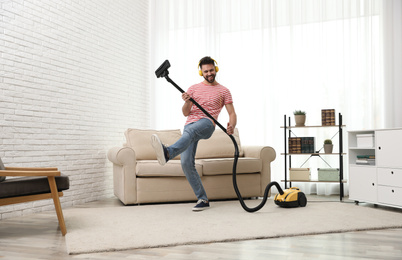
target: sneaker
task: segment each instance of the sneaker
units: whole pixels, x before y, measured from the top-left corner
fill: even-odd
[[[192,210],[195,211],[201,211],[210,207],[209,202],[205,200],[199,199],[201,200],[198,200],[197,204],[194,206]]]
[[[151,137],[151,143],[156,153],[157,159],[160,165],[162,165],[162,166],[166,164],[168,160],[168,154],[166,146],[162,144],[162,143],[159,138],[156,134],[153,134]]]

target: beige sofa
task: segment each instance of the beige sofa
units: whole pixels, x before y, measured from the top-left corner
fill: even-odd
[[[129,129],[125,132],[126,142],[122,147],[114,147],[108,151],[108,158],[113,164],[114,194],[125,204],[155,203],[181,201],[195,201],[196,198],[182,170],[179,157],[169,161],[165,166],[160,166],[157,161],[155,153],[151,145],[151,135],[156,133],[164,144],[171,145],[181,137],[181,130],[165,130],[161,131],[151,130]],[[237,198],[233,187],[232,174],[234,146],[230,138],[221,130],[217,128],[211,138],[199,142],[197,149],[195,165],[198,172],[201,177],[204,187],[210,200]],[[262,197],[265,189],[270,180],[270,163],[275,160],[276,154],[273,148],[266,146],[241,146],[237,128],[234,135],[239,146],[240,155],[237,168],[237,182],[241,193],[244,198],[251,197]]]

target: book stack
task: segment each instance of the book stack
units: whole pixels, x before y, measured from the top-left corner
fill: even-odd
[[[357,155],[356,164],[361,165],[375,165],[375,156],[373,155]]]
[[[314,153],[315,151],[315,138],[313,137],[301,137],[301,153]]]
[[[321,116],[322,114],[322,126],[331,126],[335,125],[335,109],[322,109]]]
[[[288,149],[289,153],[301,153],[301,138],[297,137],[289,137],[288,142]]]
[[[315,138],[313,137],[289,137],[288,142],[288,149],[290,154],[295,153],[314,153],[315,151]]]

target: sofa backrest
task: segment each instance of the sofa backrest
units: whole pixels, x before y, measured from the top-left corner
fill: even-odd
[[[135,150],[137,160],[155,160],[156,156],[155,152],[151,144],[151,138],[152,134],[157,134],[163,144],[170,145],[174,144],[181,136],[181,132],[180,129],[172,130],[154,130],[134,129],[130,128],[125,131],[126,142],[126,146],[130,147]]]
[[[216,129],[212,136],[208,139],[204,140],[200,140],[197,147],[196,159],[209,158],[229,158],[234,156],[235,150],[233,143],[229,136],[219,128]],[[242,150],[239,136],[239,132],[237,128],[236,128],[233,135],[238,145],[239,149],[239,154],[241,158],[243,155],[243,150]]]
[[[126,143],[125,145],[130,147],[135,150],[137,160],[156,160],[156,155],[151,143],[151,138],[152,134],[157,134],[163,144],[170,145],[174,144],[181,136],[181,132],[180,129],[170,130],[156,130],[136,129],[130,128],[125,131]],[[197,147],[196,159],[209,158],[229,158],[234,156],[235,149],[232,140],[219,128],[217,128],[211,137],[205,140],[200,140]],[[240,156],[243,156],[243,152],[240,141],[238,128],[236,128],[233,135],[239,147],[239,152]],[[180,159],[179,155],[174,159]]]

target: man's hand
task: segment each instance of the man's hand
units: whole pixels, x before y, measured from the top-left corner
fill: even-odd
[[[236,126],[237,120],[237,116],[234,108],[233,103],[228,103],[230,104],[226,104],[225,106],[229,116],[229,121],[227,125],[227,134],[232,135]]]
[[[192,102],[190,100],[191,97],[190,96],[187,92],[183,92],[182,94],[182,98],[185,102],[182,108],[182,112],[184,116],[188,116],[190,113],[192,105]]]
[[[182,98],[185,102],[189,101],[191,97],[190,96],[187,92],[183,92],[182,94]]]
[[[234,128],[231,124],[230,126],[230,123],[227,124],[227,128],[226,131],[227,129],[227,134],[232,135],[234,132]]]

